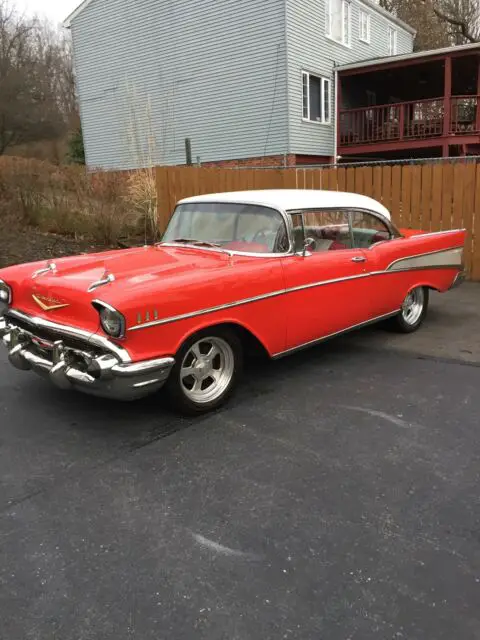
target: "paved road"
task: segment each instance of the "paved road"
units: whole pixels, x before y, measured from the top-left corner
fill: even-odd
[[[480,639],[480,366],[393,351],[389,342],[368,332],[342,339],[255,370],[227,410],[200,420],[183,421],[165,411],[159,399],[126,406],[57,391],[38,378],[11,369],[0,354],[0,638],[7,640],[164,640],[277,640],[281,638],[308,640],[451,640]]]

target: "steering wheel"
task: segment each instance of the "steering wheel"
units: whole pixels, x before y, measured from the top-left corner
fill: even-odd
[[[253,243],[262,244],[268,246],[269,246],[269,244],[267,236],[265,232],[261,230],[259,230],[254,236],[251,242]]]

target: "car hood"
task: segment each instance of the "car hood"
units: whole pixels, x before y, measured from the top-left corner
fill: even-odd
[[[200,277],[204,279],[208,272],[214,272],[228,264],[229,258],[225,253],[192,247],[150,246],[56,260],[56,270],[33,277],[33,270],[18,283],[13,282],[14,290],[14,307],[36,316],[56,322],[69,324],[93,331],[99,330],[98,314],[90,303],[97,298],[113,304],[117,304],[153,290],[163,290],[173,281],[190,280]],[[113,276],[113,281],[92,290],[92,286],[109,275]]]

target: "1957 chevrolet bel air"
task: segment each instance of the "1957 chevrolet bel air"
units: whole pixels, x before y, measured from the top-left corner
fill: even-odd
[[[371,322],[386,321],[405,334],[417,330],[426,316],[430,289],[444,292],[462,281],[465,230],[430,233],[395,228],[387,208],[370,198],[352,193],[306,190],[269,190],[207,195],[180,200],[160,245],[65,258],[52,262],[19,265],[0,270],[0,335],[14,367],[44,375],[59,387],[127,401],[158,391],[164,384],[180,411],[197,414],[216,408],[227,399],[237,381],[247,347],[258,347],[274,359]]]

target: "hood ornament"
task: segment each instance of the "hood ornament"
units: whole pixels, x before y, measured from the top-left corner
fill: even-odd
[[[32,279],[36,279],[37,278],[41,275],[51,272],[53,273],[57,271],[57,269],[56,264],[52,261],[49,260],[46,267],[36,271],[31,275]]]
[[[32,295],[33,299],[43,311],[50,311],[57,310],[68,307],[70,305],[53,298],[39,295]]]
[[[92,283],[88,289],[89,293],[94,291],[100,287],[101,287],[114,282],[115,281],[115,277],[113,274],[109,273],[108,269],[105,269],[104,273],[101,279]]]

